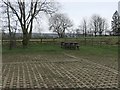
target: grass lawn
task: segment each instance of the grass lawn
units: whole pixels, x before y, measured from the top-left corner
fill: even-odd
[[[65,53],[76,56],[77,57],[91,60],[98,63],[105,64],[105,65],[107,64],[114,68],[116,68],[115,66],[117,65],[118,55],[118,47],[116,46],[85,46],[81,45],[79,50],[70,50],[61,48],[60,45],[52,44],[36,44],[32,45],[29,45],[29,47],[25,49],[21,48],[23,47],[12,49],[14,50],[8,50],[8,48],[7,47],[3,47],[2,53],[3,51],[3,56],[6,55],[4,56],[9,55],[14,55],[19,54],[23,55],[28,54],[37,54],[35,55],[40,54],[55,55],[63,55]]]
[[[4,47],[4,45],[2,51],[3,53],[4,54],[37,54],[48,53],[46,54],[55,53],[59,53],[63,51],[64,50],[59,47],[59,46],[51,44],[35,44],[33,45],[29,45],[28,48],[21,48],[23,47],[16,48],[12,49],[14,50],[9,50],[8,47]]]
[[[112,68],[117,69],[118,63],[118,47],[116,46],[100,46],[102,47],[98,46],[82,46],[81,45],[80,50],[76,51],[66,51],[66,52],[71,54],[72,55],[73,55],[77,57],[86,59],[100,64],[111,67]]]
[[[79,49],[80,50],[72,50],[61,48],[60,45],[56,44],[58,45],[54,44],[35,44],[33,45],[29,45],[28,48],[22,48],[22,47],[11,49],[13,50],[9,50],[8,47],[3,46],[2,48],[2,52],[3,56],[5,54],[14,54],[12,55],[17,54],[43,54],[41,53],[45,54],[43,53],[47,54],[58,53],[56,54],[64,53],[62,52],[73,54],[79,56],[80,54],[81,58],[83,56],[87,57],[90,56],[98,56],[102,57],[106,56],[106,58],[113,57],[118,57],[118,46],[107,46],[109,45],[103,46],[97,46],[97,45],[95,46],[81,45]]]

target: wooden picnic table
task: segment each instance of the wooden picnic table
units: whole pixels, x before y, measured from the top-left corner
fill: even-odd
[[[79,49],[79,43],[77,42],[61,42],[61,48],[70,49]]]

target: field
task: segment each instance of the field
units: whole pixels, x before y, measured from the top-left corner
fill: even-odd
[[[82,90],[86,90],[87,87],[90,90],[96,89],[97,88],[101,88],[106,89],[104,88],[109,88],[113,90],[118,88],[118,47],[116,46],[92,46],[88,45],[88,46],[81,45],[79,50],[68,50],[60,48],[60,45],[56,44],[32,44],[34,45],[30,45],[27,49],[19,48],[14,49],[10,52],[7,47],[3,47],[2,72],[2,82],[3,88],[9,88],[13,89],[18,88],[29,88],[43,90],[47,89],[48,90],[53,89],[68,88],[68,90],[71,88],[72,89],[78,89],[82,88]]]

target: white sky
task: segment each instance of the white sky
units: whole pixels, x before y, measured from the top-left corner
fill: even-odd
[[[109,26],[111,26],[111,22],[113,13],[117,10],[118,10],[118,1],[120,0],[98,0],[100,1],[96,0],[59,0],[59,1],[62,5],[62,10],[60,10],[60,12],[65,13],[69,16],[69,18],[73,20],[75,27],[79,27],[78,26],[80,23],[83,17],[84,18],[90,19],[93,14],[97,14],[101,16],[101,17],[105,17],[107,20],[109,24]]]
[[[120,1],[120,0],[54,0],[60,2],[61,6],[61,8],[60,12],[62,13],[66,13],[73,22],[75,26],[75,28],[77,28],[81,22],[82,18],[86,18],[88,19],[94,14],[99,14],[101,16],[106,18],[109,24],[110,27],[111,25],[112,16],[117,9],[118,11],[118,1]],[[45,22],[48,20],[43,20],[42,23],[44,27],[45,30],[41,32],[49,32],[47,24],[49,23]]]

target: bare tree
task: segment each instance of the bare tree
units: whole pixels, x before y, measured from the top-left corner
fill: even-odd
[[[9,6],[7,4],[7,10],[8,22],[8,26],[10,38],[10,44],[9,49],[12,49],[12,36],[11,38],[12,34],[10,26],[10,15],[9,10]],[[9,3],[8,0],[7,1],[7,3]]]
[[[112,35],[110,33],[111,31],[109,29],[109,25],[106,19],[103,19],[104,23],[103,24],[103,30],[105,33],[106,36],[106,32],[109,32],[109,35]]]
[[[2,15],[1,19],[2,27],[1,25],[2,31],[3,29],[5,33],[5,31],[8,32],[9,32],[9,38],[7,39],[11,40],[9,42],[9,48],[10,50],[17,45],[15,45],[15,36],[17,28],[16,24],[17,26],[17,21],[19,20],[15,20],[15,18],[10,9],[8,5],[2,5],[0,7],[3,9],[1,11]],[[8,0],[7,1],[7,3],[9,3]],[[13,23],[14,23],[14,24],[13,25]],[[4,35],[5,35],[5,34],[4,33]]]
[[[105,21],[99,16],[98,17],[97,21],[98,25],[98,32],[101,37],[103,31],[105,30],[103,29]]]
[[[98,17],[100,16],[94,15],[93,15],[91,19],[90,25],[93,30],[95,37],[97,35],[98,29]]]
[[[4,3],[5,4],[11,9],[13,14],[15,14],[20,24],[23,34],[23,39],[22,44],[23,42],[23,47],[27,47],[29,42],[29,40],[31,37],[31,35],[32,33],[34,20],[37,15],[41,13],[39,12],[45,12],[46,14],[50,14],[54,13],[59,9],[55,8],[57,7],[55,3],[53,2],[50,1],[52,0],[33,0],[26,2],[23,0],[18,0],[14,2],[12,0],[12,2],[10,1],[2,0]]]
[[[108,24],[105,18],[98,17],[98,23],[99,27],[98,25],[99,30],[98,31],[100,36],[102,36],[103,32],[104,31],[108,30]]]
[[[80,29],[78,28],[76,28],[75,31],[77,37],[81,36],[80,35]]]
[[[49,20],[50,28],[50,30],[53,30],[53,32],[56,32],[60,38],[64,37],[65,33],[65,31],[72,27],[73,25],[72,21],[64,14],[58,13],[54,14]]]
[[[98,32],[100,36],[102,35],[103,31],[105,31],[108,27],[108,25],[106,19],[101,17],[102,16],[97,15],[93,15],[91,19],[90,26],[91,27],[93,31],[95,36],[96,36]]]
[[[85,36],[86,38],[87,34],[87,30],[88,26],[87,23],[87,19],[83,18],[83,22],[82,20],[80,27],[79,25],[80,28],[83,32],[83,36]]]

